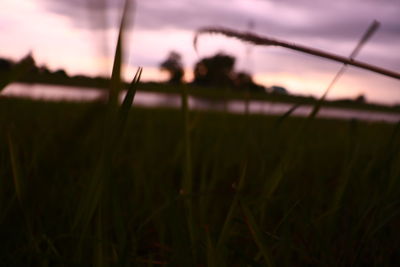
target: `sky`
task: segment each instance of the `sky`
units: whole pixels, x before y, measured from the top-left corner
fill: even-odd
[[[158,66],[172,50],[179,52],[183,58],[186,80],[191,80],[193,66],[201,58],[223,52],[236,56],[236,70],[251,72],[255,81],[266,86],[278,85],[285,87],[294,94],[321,96],[330,82],[341,67],[340,63],[334,62],[278,47],[255,47],[230,38],[216,35],[199,37],[197,54],[193,47],[193,39],[196,29],[207,26],[221,26],[243,31],[250,30],[256,34],[324,50],[344,56],[349,56],[361,37],[373,20],[378,20],[381,24],[379,29],[363,47],[356,59],[400,73],[400,0],[394,0],[221,0],[138,0],[130,7],[128,26],[126,31],[124,76],[130,80],[138,66],[144,66],[143,80],[163,81],[167,79],[167,74],[160,71]],[[69,74],[110,75],[118,27],[124,0],[0,0],[0,57],[18,60],[32,50],[38,65],[45,65],[54,70],[64,68]],[[400,81],[350,66],[329,94],[329,98],[353,98],[364,93],[368,101],[389,104],[400,104]]]

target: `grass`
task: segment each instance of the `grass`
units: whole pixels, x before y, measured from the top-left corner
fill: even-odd
[[[118,136],[118,142],[104,148],[104,132],[108,110],[106,106],[98,104],[50,103],[2,98],[0,107],[1,143],[0,149],[1,201],[0,209],[2,245],[0,259],[1,265],[76,266],[86,265],[181,266],[216,266],[371,265],[391,265],[399,260],[395,250],[399,247],[399,182],[400,166],[398,129],[396,125],[328,120],[312,120],[287,117],[277,125],[277,117],[161,109],[133,109],[127,118],[124,133]],[[97,193],[97,204],[90,202]]]
[[[188,109],[188,91],[186,87],[177,88],[182,97],[182,110],[131,108],[142,70],[138,70],[121,105],[118,98],[122,83],[120,75],[123,56],[123,40],[125,15],[123,15],[115,54],[108,103],[52,103],[0,97],[0,236],[1,240],[0,265],[5,266],[310,266],[392,266],[400,261],[397,251],[400,246],[400,209],[399,192],[400,162],[399,125],[315,119],[321,103],[317,103],[308,118],[293,118],[289,115],[297,106],[281,117],[274,117],[248,114],[237,115],[220,112],[196,112]],[[1,89],[21,73],[0,84]]]

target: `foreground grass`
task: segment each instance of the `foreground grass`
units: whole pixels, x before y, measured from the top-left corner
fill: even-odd
[[[311,120],[290,117],[283,120],[275,117],[182,111],[163,109],[133,109],[118,140],[105,145],[113,129],[109,129],[108,112],[103,105],[35,102],[1,98],[0,103],[0,200],[0,235],[2,242],[0,265],[51,266],[160,266],[291,266],[320,265],[333,266],[394,265],[400,260],[397,254],[400,243],[400,186],[399,128],[395,125],[366,123],[355,121]]]

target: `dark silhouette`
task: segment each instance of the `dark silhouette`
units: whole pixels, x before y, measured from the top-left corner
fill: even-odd
[[[366,97],[364,96],[366,95],[361,94],[355,98],[354,101],[358,103],[366,103],[367,101]]]
[[[160,64],[160,68],[168,72],[170,76],[169,81],[170,83],[179,84],[177,83],[182,83],[182,80],[184,73],[181,55],[175,51],[171,51],[168,56],[167,59]]]
[[[221,53],[219,53],[211,57],[205,58],[196,63],[194,70],[194,83],[203,86],[234,87],[233,77],[234,73],[233,73],[235,61],[235,57]]]
[[[33,57],[31,53],[30,53],[19,61],[15,63],[11,61],[6,60],[2,61],[3,68],[0,68],[0,92],[8,84],[15,81],[25,81],[23,78],[26,77],[35,76],[37,71]],[[30,82],[28,80],[25,82]]]
[[[61,78],[68,78],[68,74],[62,69],[60,69],[56,71],[52,74],[56,77]]]
[[[271,88],[271,92],[272,94],[287,95],[289,94],[287,89],[281,86],[272,86]]]
[[[13,62],[9,60],[0,58],[0,72],[2,72],[11,71],[13,64]]]
[[[267,88],[256,84],[252,79],[251,75],[245,72],[235,72],[234,67],[235,57],[220,53],[211,57],[201,59],[195,66],[195,76],[192,85],[198,85],[215,89],[228,88],[233,91],[242,92],[260,92],[260,96],[263,94],[268,95],[279,101],[286,102],[292,102],[312,105],[317,101],[314,97],[290,94],[286,88],[279,86],[274,86]],[[65,71],[61,69],[53,71],[44,66],[36,66],[35,60],[31,52],[19,61],[13,61],[8,59],[0,58],[0,91],[11,82],[49,84],[84,87],[102,88],[109,89],[110,80],[106,77],[93,77],[81,75],[69,76]],[[367,107],[374,110],[399,110],[400,105],[394,105],[388,107],[367,102],[367,100],[363,94],[356,98],[350,99],[341,99],[326,101],[334,106],[349,107]],[[168,59],[175,59],[171,61],[166,60],[165,62],[174,62],[179,64],[166,64],[166,66],[182,66],[180,56],[173,55]],[[172,79],[171,82],[177,81],[182,82],[183,68],[169,68],[172,70],[182,70],[181,75],[170,76],[172,77],[181,77]],[[175,87],[166,87],[159,83],[160,91],[170,89],[173,91]],[[147,82],[146,84],[152,84],[152,88],[157,87],[157,83],[153,82]],[[124,82],[124,86],[128,86],[128,83]]]
[[[75,86],[91,87],[104,88],[108,88],[109,84],[109,79],[105,77],[91,77],[80,75],[70,77],[65,70],[61,69],[54,71],[49,70],[46,66],[36,66],[35,60],[31,52],[21,60],[17,62],[11,60],[0,58],[0,88],[6,84],[14,81],[26,83],[34,83],[51,84]]]
[[[262,86],[256,84],[252,79],[251,75],[245,72],[235,72],[234,68],[235,62],[235,58],[232,56],[223,53],[219,53],[214,56],[202,59],[195,65],[194,74],[194,84],[205,86],[213,86],[219,88],[229,87],[235,90],[247,91],[260,92],[265,92],[265,88]]]
[[[266,92],[265,87],[257,84],[253,81],[251,75],[245,72],[239,72],[234,74],[234,85],[235,89],[244,91],[261,92]]]

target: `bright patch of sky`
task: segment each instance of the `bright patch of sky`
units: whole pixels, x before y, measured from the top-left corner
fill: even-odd
[[[166,78],[166,74],[160,72],[158,65],[172,49],[182,54],[185,67],[187,81],[191,79],[193,65],[201,58],[223,51],[236,57],[236,69],[251,72],[256,81],[266,86],[278,85],[283,86],[293,93],[320,96],[341,65],[340,64],[274,47],[251,47],[238,41],[220,36],[202,36],[199,41],[199,54],[194,51],[192,43],[195,30],[203,26],[223,26],[246,31],[251,20],[254,25],[252,30],[258,34],[293,42],[325,50],[345,56],[349,55],[372,20],[377,18],[381,23],[381,27],[361,51],[357,59],[395,71],[400,72],[400,2],[395,0],[380,1],[366,0],[342,0],[332,1],[314,0],[228,0],[224,1],[206,0],[138,0],[135,16],[127,33],[125,69],[125,77],[130,80],[137,66],[144,66],[143,79],[161,81]],[[121,4],[120,0],[109,1],[103,0],[62,0],[58,1],[42,0],[1,0],[0,5],[0,23],[1,39],[0,56],[17,60],[32,51],[39,65],[46,65],[53,70],[63,68],[70,74],[108,75],[110,71]],[[400,82],[368,71],[349,68],[330,93],[331,98],[351,98],[364,93],[369,101],[388,103],[400,103]],[[106,3],[108,16],[105,21],[99,3]],[[83,9],[90,4],[90,11]]]

